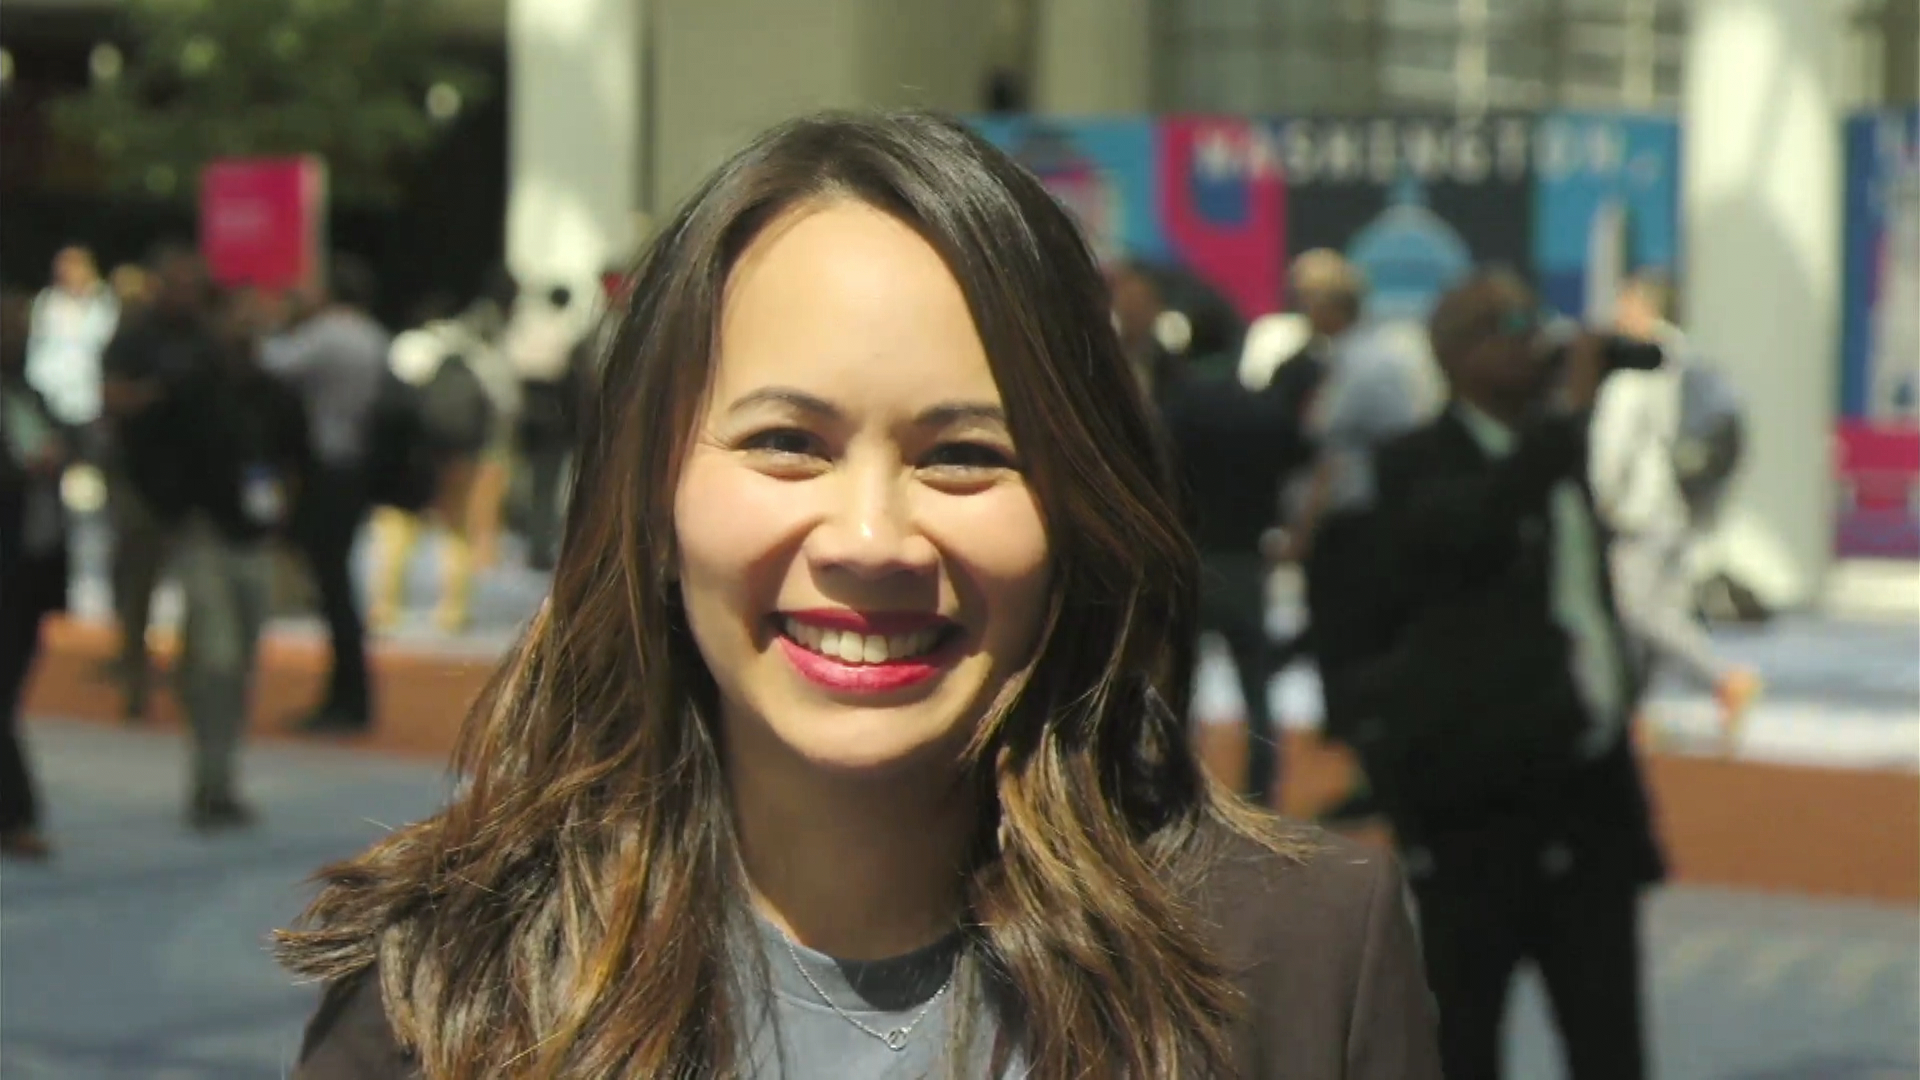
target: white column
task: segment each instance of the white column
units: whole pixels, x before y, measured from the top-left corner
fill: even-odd
[[[653,0],[508,0],[509,118],[510,167],[506,246],[509,266],[524,283],[591,282],[607,265],[623,261],[631,254],[639,206],[642,132],[642,34],[644,6]]]
[[[1842,43],[1841,7],[1811,0],[1694,0],[1687,47],[1683,107],[1683,320],[1702,352],[1728,372],[1746,398],[1749,426],[1749,450],[1727,534],[1727,554],[1776,603],[1809,603],[1820,588],[1833,548],[1833,434],[1842,275],[1842,156],[1837,66]]]
[[[1039,5],[1033,97],[1036,112],[1059,115],[1126,115],[1147,112],[1151,106],[1151,0],[1033,0]]]
[[[650,27],[655,47],[654,216],[666,216],[702,177],[753,136],[785,119],[819,109],[924,107],[965,114],[981,109],[990,58],[991,23],[974,0],[654,0],[655,15]]]

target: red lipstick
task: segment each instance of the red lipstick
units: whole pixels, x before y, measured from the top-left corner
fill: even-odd
[[[821,688],[840,694],[882,694],[912,687],[935,678],[950,666],[956,654],[949,629],[955,625],[951,620],[934,614],[905,612],[865,612],[846,609],[819,609],[783,613],[776,617],[779,632],[777,640],[783,654],[803,678]],[[836,654],[841,637],[848,634],[896,639],[921,635],[928,639],[914,654],[868,662],[863,659],[847,660]]]

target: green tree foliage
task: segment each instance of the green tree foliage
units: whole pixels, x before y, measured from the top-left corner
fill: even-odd
[[[445,57],[438,45],[431,0],[124,0],[133,44],[119,72],[96,70],[92,88],[54,103],[56,130],[86,147],[103,166],[108,183],[116,191],[160,198],[192,198],[201,168],[222,157],[317,154],[327,162],[332,198],[346,202],[382,202],[394,196],[396,167],[431,144],[441,125],[427,110],[430,91],[442,103],[473,102],[490,89],[483,72]]]

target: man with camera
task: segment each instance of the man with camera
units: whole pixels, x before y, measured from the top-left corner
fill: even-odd
[[[1365,715],[1354,740],[1397,836],[1417,898],[1430,981],[1441,1007],[1443,1064],[1450,1080],[1498,1077],[1507,989],[1520,961],[1533,960],[1544,975],[1574,1080],[1632,1080],[1645,1074],[1638,939],[1641,895],[1664,871],[1627,729],[1632,679],[1587,480],[1588,416],[1605,375],[1615,368],[1657,362],[1657,354],[1584,331],[1551,346],[1529,289],[1512,274],[1479,272],[1440,300],[1429,322],[1433,349],[1451,390],[1450,405],[1436,420],[1388,445],[1377,457],[1377,494],[1395,645],[1374,663]]]

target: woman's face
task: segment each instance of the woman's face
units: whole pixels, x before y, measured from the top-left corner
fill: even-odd
[[[675,496],[679,580],[690,628],[719,688],[730,754],[786,754],[819,768],[867,772],[953,757],[1004,683],[1030,657],[1048,597],[1048,545],[1040,509],[1023,476],[988,360],[959,286],[935,251],[908,226],[864,204],[842,201],[798,210],[773,223],[742,255],[726,286],[713,382]]]

